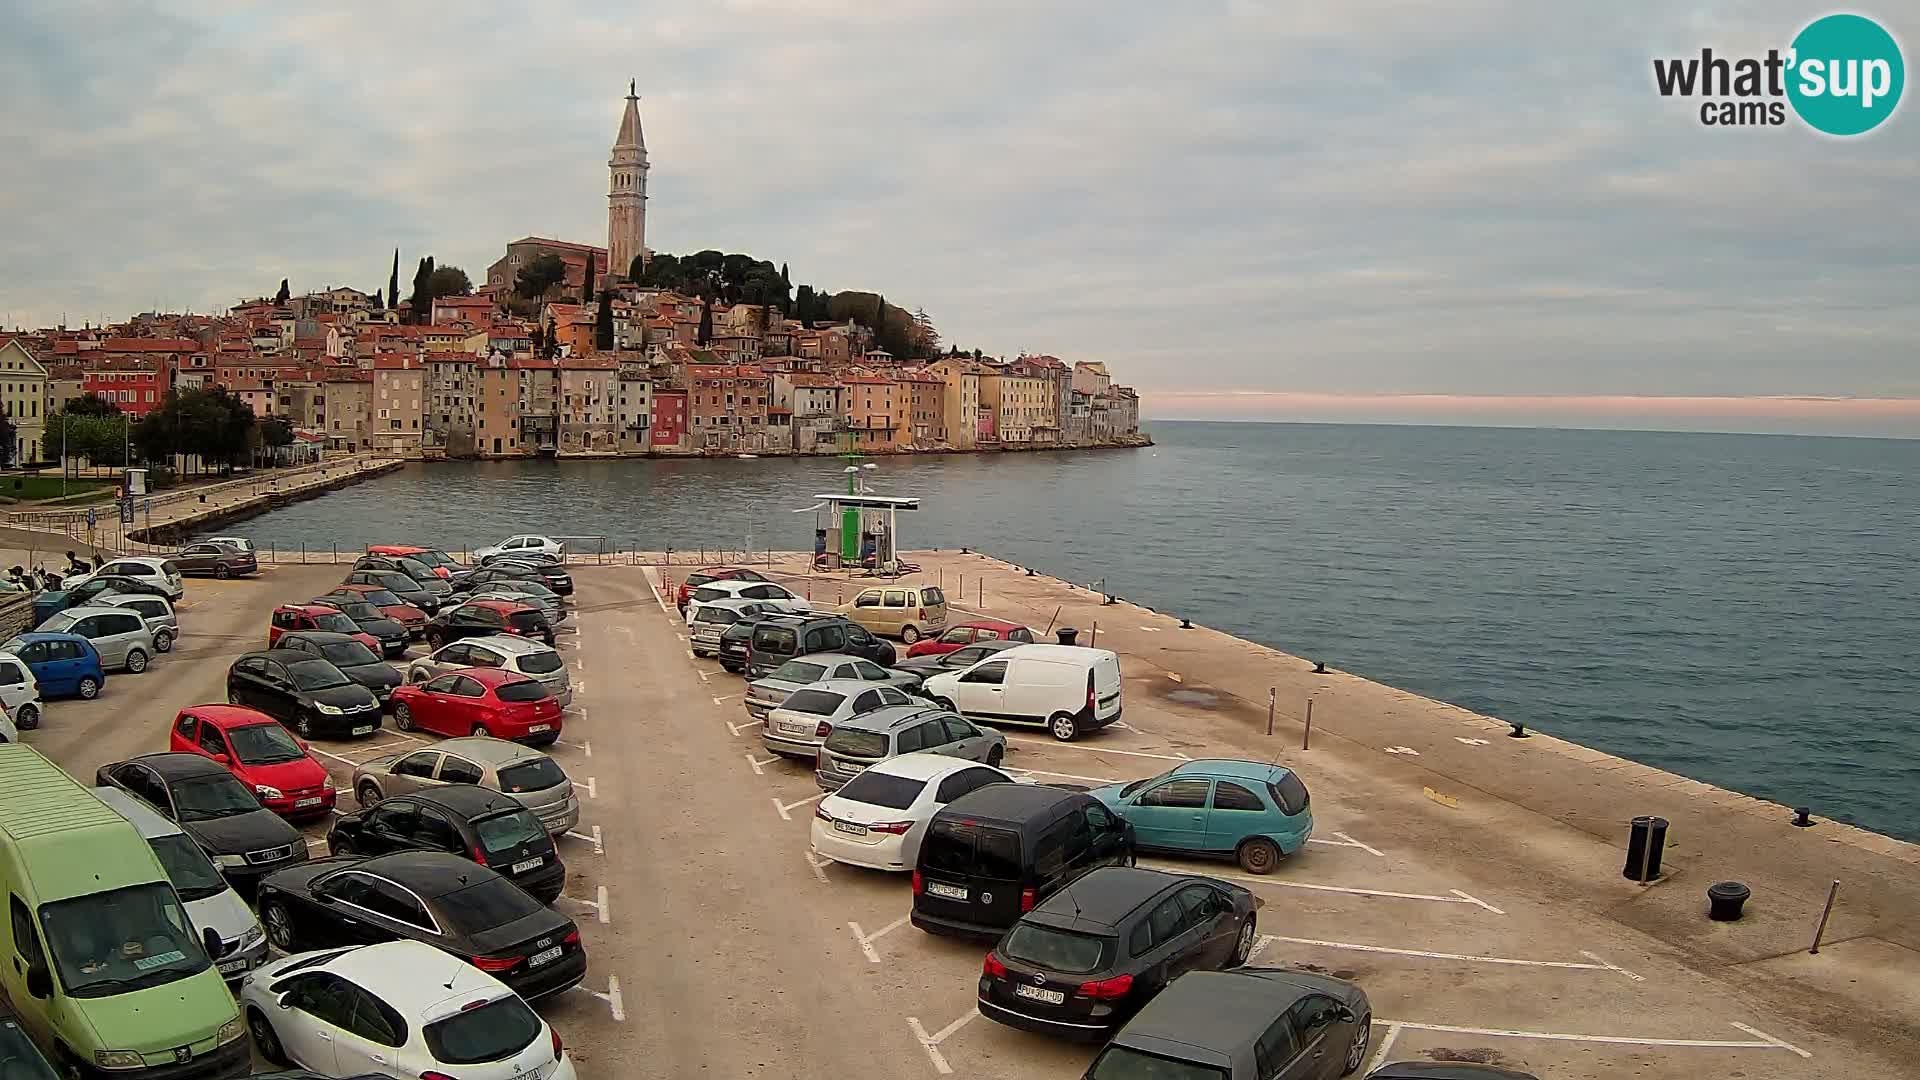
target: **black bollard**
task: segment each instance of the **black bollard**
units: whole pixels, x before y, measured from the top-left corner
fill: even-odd
[[[1795,816],[1792,822],[1793,826],[1804,828],[1811,827],[1815,824],[1810,816],[1810,807],[1800,807],[1795,809]]]
[[[1631,819],[1629,844],[1623,874],[1627,879],[1642,882],[1656,881],[1660,876],[1662,858],[1669,821],[1663,818],[1650,816],[1639,816]]]
[[[1056,631],[1058,643],[1062,645],[1071,646],[1076,643],[1077,633],[1077,629],[1072,627],[1062,627]]]
[[[1514,721],[1510,721],[1511,729],[1507,736],[1511,738],[1526,738],[1530,737],[1523,722]]]
[[[1181,621],[1180,628],[1185,629],[1193,628],[1189,618],[1183,617]]]
[[[1316,661],[1315,667],[1313,669],[1313,673],[1320,674],[1324,674],[1328,672],[1324,661]]]
[[[1743,883],[1732,881],[1722,881],[1711,885],[1707,890],[1710,919],[1717,921],[1737,921],[1741,916],[1744,903],[1751,897],[1751,889]]]

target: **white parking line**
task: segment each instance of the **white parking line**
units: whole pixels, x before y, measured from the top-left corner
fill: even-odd
[[[590,741],[574,742],[562,739],[556,739],[555,742],[560,745],[581,749],[588,757],[592,757],[592,751]]]
[[[577,983],[575,989],[588,993],[608,1004],[613,1018],[616,1022],[624,1022],[625,1018],[622,996],[617,977],[608,976],[608,990],[605,994]]]
[[[1181,753],[1170,755],[1110,748],[1049,740],[1044,741],[1009,737],[1007,742],[1017,745],[1035,747],[1047,747],[1093,753],[1101,753],[1170,761],[1191,761],[1190,757]]]
[[[925,1049],[937,1072],[943,1075],[950,1075],[953,1070],[938,1049],[938,1045],[966,1024],[980,1015],[976,1008],[953,1022],[936,1034],[929,1036],[918,1017],[908,1017],[907,1021],[915,1037]]]
[[[393,737],[418,744],[426,744],[429,740],[422,739],[399,731],[389,732]]]
[[[1262,935],[1262,943],[1270,941],[1332,949],[1396,955],[1432,959],[1451,960],[1474,963],[1582,970],[1614,971],[1636,982],[1645,980],[1641,976],[1606,962],[1587,952],[1581,953],[1599,962],[1549,961],[1428,951],[1276,935]]]
[[[744,692],[739,694],[735,694],[719,696],[715,696],[711,699],[715,705],[722,705],[726,702],[733,699],[746,697]]]
[[[325,750],[320,749],[309,744],[308,749],[312,753],[351,765],[357,767],[362,763]]]
[[[593,777],[587,777],[584,782],[589,798],[593,799],[597,798],[597,792],[596,779]]]
[[[1733,1022],[1729,1026],[1756,1036],[1757,1041],[1715,1040],[1690,1040],[1474,1028],[1403,1021],[1376,1020],[1376,1022],[1408,1029],[1450,1034],[1459,1034],[1553,1041],[1568,1041],[1622,1045],[1738,1049],[1780,1049],[1792,1052],[1803,1058],[1812,1058],[1811,1053],[1743,1023]]]
[[[696,670],[696,673],[704,683],[709,681],[711,676],[714,673],[704,670]]]
[[[750,719],[748,721],[737,724],[730,722],[725,722],[729,728],[732,735],[738,736],[741,730],[746,728],[762,726],[762,721]]]
[[[1364,843],[1360,842],[1343,832],[1334,832],[1334,836],[1350,845],[1364,850],[1377,857],[1384,857],[1382,852]]]
[[[1216,873],[1208,875],[1254,885],[1434,902],[1473,905],[1499,915],[1505,915],[1504,911],[1460,890],[1448,890],[1452,895],[1445,896],[1327,885],[1287,880],[1278,878]],[[1140,865],[1176,873],[1186,872],[1185,868],[1173,864],[1149,863],[1143,860]]]
[[[570,837],[591,843],[595,855],[604,855],[601,826],[595,825],[591,828],[591,835],[584,835],[578,832],[570,830],[563,834]]]
[[[607,890],[605,886],[600,886],[597,893],[598,901],[563,894],[561,898],[571,902],[581,904],[594,909],[598,921],[603,924],[608,924],[610,920],[607,899]]]
[[[849,921],[847,925],[869,962],[875,964],[881,963],[881,959],[876,950],[872,947],[872,943],[893,930],[897,929],[908,921],[911,915],[904,915],[869,935],[864,933],[858,923]]]
[[[402,743],[386,743],[368,746],[356,747],[356,752],[375,752],[389,750],[402,746]]]
[[[757,759],[750,753],[743,755],[756,775],[764,775],[763,766],[776,763],[779,759],[778,755],[771,756],[764,760]]]
[[[822,792],[813,796],[788,804],[782,804],[777,797],[770,800],[783,820],[792,821],[789,811],[815,802],[825,797],[826,792]]]
[[[830,864],[832,860],[822,859],[816,859],[810,851],[804,853],[807,862],[813,874],[818,881],[823,884],[828,883],[824,871],[824,867]]]

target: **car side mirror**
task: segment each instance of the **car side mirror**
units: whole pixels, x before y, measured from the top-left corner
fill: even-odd
[[[278,994],[275,998],[276,1007],[283,1010],[290,1010],[292,1007],[290,1000],[293,995],[292,990]]]
[[[203,930],[202,940],[208,956],[213,959],[219,957],[223,950],[223,942],[217,931],[209,927]]]
[[[1343,1005],[1340,1008],[1337,1014],[1339,1020],[1343,1023],[1352,1023],[1357,1022],[1358,1017],[1352,1009]]]
[[[51,997],[53,988],[50,972],[44,963],[36,963],[28,969],[26,977],[26,989],[31,996],[38,999],[46,999]]]

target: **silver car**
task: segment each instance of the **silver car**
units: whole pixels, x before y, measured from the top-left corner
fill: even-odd
[[[431,747],[369,761],[357,767],[351,783],[361,808],[371,807],[386,797],[425,790],[448,784],[473,784],[501,792],[523,803],[552,835],[564,832],[578,823],[580,806],[571,782],[559,765],[544,753],[512,742],[488,737],[462,737],[441,741]]]
[[[917,692],[922,677],[912,673],[885,668],[865,658],[841,653],[815,653],[791,660],[767,675],[749,683],[745,699],[746,711],[755,719],[762,720],[789,695],[802,687],[827,679],[852,680],[889,685],[908,692]]]
[[[689,644],[696,656],[709,657],[717,654],[721,635],[734,623],[774,609],[758,601],[746,600],[721,600],[702,605],[689,624]]]
[[[1006,736],[991,728],[977,726],[956,712],[924,704],[883,708],[849,718],[834,725],[823,744],[817,761],[816,778],[822,790],[836,791],[873,764],[904,754],[927,752],[982,762],[998,768],[1006,752]]]
[[[570,706],[572,691],[569,676],[564,662],[556,650],[539,642],[507,635],[489,635],[450,642],[427,656],[412,661],[407,670],[407,682],[422,683],[450,671],[474,667],[503,668],[540,680],[563,708]]]
[[[159,653],[169,653],[179,633],[178,619],[172,603],[164,597],[141,594],[122,594],[114,593],[95,598],[92,607],[120,607],[139,612],[152,634],[155,651]]]
[[[144,671],[156,650],[152,633],[139,613],[122,607],[84,606],[56,613],[36,629],[40,632],[64,632],[87,637],[98,651],[103,668],[138,673]]]
[[[913,701],[901,690],[893,686],[858,680],[828,680],[799,688],[769,712],[762,728],[763,745],[777,755],[810,759],[816,759],[822,743],[835,725],[853,717],[888,706],[909,704]]]

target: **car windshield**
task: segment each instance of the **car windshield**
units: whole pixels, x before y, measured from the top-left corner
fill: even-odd
[[[226,736],[240,762],[247,765],[266,765],[298,760],[306,755],[287,731],[277,723],[263,723],[227,729]]]
[[[402,573],[393,571],[370,571],[370,575],[375,581],[391,590],[412,592],[419,591],[419,584],[408,576]]]
[[[1096,1061],[1087,1074],[1088,1080],[1228,1080],[1225,1068],[1146,1053],[1127,1047],[1114,1045],[1107,1048]]]
[[[105,997],[177,981],[205,971],[210,963],[174,889],[164,882],[151,882],[41,905],[39,913],[42,931],[67,996],[78,998]]]
[[[888,735],[882,733],[846,728],[838,728],[826,739],[826,749],[839,754],[870,758],[883,758],[887,756],[889,745]]]
[[[684,583],[684,584],[690,587],[697,587],[713,581],[717,579],[712,575],[701,573],[689,574]]]
[[[501,769],[498,774],[501,790],[509,794],[518,794],[546,790],[566,782],[567,778],[563,770],[552,760],[543,756],[526,762]]]
[[[228,887],[221,875],[198,845],[183,832],[151,838],[149,843],[182,901],[189,903],[217,895]],[[8,1077],[6,1071],[0,1068],[0,1078]]]
[[[930,869],[963,876],[1003,880],[1018,880],[1020,876],[1020,843],[1018,835],[1006,830],[946,819],[935,819],[924,842],[920,858],[923,865]]]
[[[780,707],[785,710],[823,716],[833,714],[846,699],[844,695],[823,690],[801,689],[788,696]]]
[[[543,682],[533,679],[519,681],[503,684],[496,689],[496,695],[501,701],[519,703],[549,699],[552,695]]]
[[[1069,932],[1022,921],[1016,925],[1000,948],[1007,957],[1052,971],[1067,974],[1085,974],[1100,970],[1107,962],[1111,939]]]
[[[1172,773],[1163,773],[1158,775],[1135,781],[1124,786],[1120,792],[1121,797],[1127,797],[1148,786],[1157,783]]]
[[[430,566],[437,567],[455,568],[459,565],[445,552],[437,550],[430,550],[417,553],[412,557]]]
[[[287,667],[296,688],[305,691],[314,691],[351,685],[350,681],[332,664],[325,660],[315,659],[290,663]]]
[[[898,810],[908,808],[925,788],[926,781],[890,775],[869,770],[858,775],[837,792],[838,798],[863,804]]]
[[[383,589],[373,589],[360,594],[371,604],[382,607],[389,606],[397,606],[405,603],[400,598],[390,591]]]
[[[4,1080],[55,1080],[56,1075],[16,1022],[9,1017],[0,1017],[0,1077]]]
[[[68,613],[63,612],[56,614],[43,623],[37,628],[39,632],[68,632],[80,619]]]
[[[548,625],[546,618],[541,612],[534,610],[521,610],[508,613],[507,621],[514,627],[526,631],[540,631],[545,629]]]
[[[826,669],[824,665],[796,660],[787,662],[773,672],[768,678],[775,680],[803,684],[819,681],[824,676]]]
[[[557,651],[546,650],[522,655],[518,661],[518,668],[525,673],[538,675],[551,673],[560,670],[564,665]]]
[[[402,570],[416,581],[420,581],[430,577],[437,577],[431,567],[416,558],[410,557],[400,557],[398,561]]]
[[[359,633],[359,628],[349,616],[339,612],[330,612],[325,614],[313,616],[316,627],[322,631],[342,633]]]
[[[470,1065],[501,1060],[518,1054],[542,1034],[542,1022],[519,996],[509,995],[478,1006],[468,1006],[452,1016],[426,1025],[422,1032],[429,1051],[436,1062],[448,1065]]]
[[[360,666],[379,663],[381,659],[363,643],[356,640],[325,644],[321,649],[323,657],[337,666]]]
[[[182,780],[170,786],[179,821],[186,822],[213,819],[258,811],[262,808],[257,799],[235,779],[226,774]]]
[[[474,821],[474,828],[483,849],[488,855],[509,854],[531,841],[547,839],[545,827],[528,811],[520,809]]]
[[[473,884],[443,895],[437,900],[436,907],[462,932],[478,932],[524,918],[543,910],[540,904],[506,878],[492,873]]]

